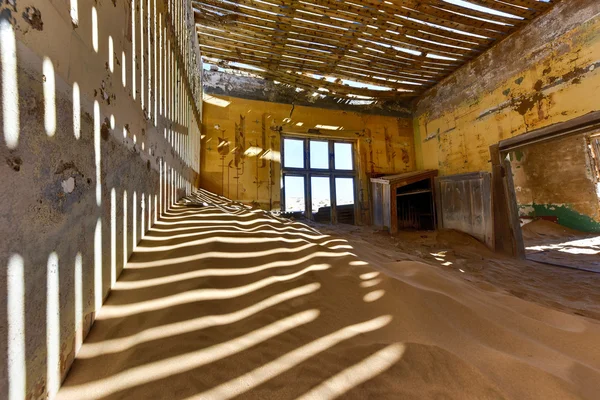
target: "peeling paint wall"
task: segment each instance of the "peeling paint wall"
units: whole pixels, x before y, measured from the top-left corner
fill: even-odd
[[[453,74],[429,92],[416,104],[414,125],[418,167],[423,168],[438,168],[442,175],[479,171],[490,171],[489,146],[501,140],[552,124],[562,122],[600,109],[598,94],[600,87],[600,4],[597,0],[571,0],[558,3],[552,10]]]
[[[264,209],[280,209],[280,159],[281,133],[306,133],[318,124],[343,127],[343,130],[335,131],[321,130],[323,136],[343,138],[356,140],[358,152],[358,168],[361,187],[360,198],[363,222],[369,222],[369,201],[368,188],[370,175],[410,171],[415,168],[412,126],[410,118],[399,118],[261,101],[256,101],[224,96],[216,96],[224,102],[219,106],[205,102],[202,138],[201,164],[201,183],[204,188],[246,203],[253,203]]]
[[[516,197],[521,216],[536,217],[552,216],[557,218],[558,223],[573,229],[591,232],[600,232],[600,200],[598,196],[586,139],[583,135],[576,135],[529,145],[509,153],[514,182]]]
[[[38,399],[53,398],[94,318],[136,244],[166,206],[192,189],[198,181],[201,108],[200,61],[189,2],[166,2],[162,0],[92,1],[5,0],[0,2],[0,127],[0,237],[0,355],[0,399]]]

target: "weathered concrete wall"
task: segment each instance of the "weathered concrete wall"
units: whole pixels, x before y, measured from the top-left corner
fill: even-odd
[[[544,216],[556,216],[560,224],[571,228],[589,232],[600,232],[600,203],[593,174],[586,138],[582,134],[529,145],[509,153],[514,180],[515,190],[521,216],[539,217]]]
[[[537,128],[564,121],[600,109],[598,94],[600,88],[600,3],[596,0],[570,0],[558,3],[551,11],[462,68],[429,92],[416,105],[414,127],[419,167],[439,169],[442,175],[467,172],[491,170],[489,146],[499,141]]]
[[[369,222],[368,174],[383,174],[413,170],[415,165],[411,120],[407,118],[398,118],[319,108],[250,100],[224,96],[216,96],[225,102],[222,107],[205,102],[201,158],[202,186],[207,189],[246,203],[257,203],[263,209],[280,209],[280,133],[306,133],[318,124],[343,127],[341,131],[321,130],[323,136],[353,139],[357,140],[359,178],[361,186],[360,200],[362,213],[362,221]],[[230,143],[219,147],[219,143]],[[236,136],[236,130],[242,134]]]
[[[63,1],[31,0],[27,1],[0,1],[1,111],[0,157],[3,161],[0,173],[0,341],[0,399],[40,399],[54,396],[97,312],[134,247],[157,216],[173,201],[191,189],[197,181],[199,166],[200,125],[200,71],[196,40],[186,2],[168,10],[164,1]]]

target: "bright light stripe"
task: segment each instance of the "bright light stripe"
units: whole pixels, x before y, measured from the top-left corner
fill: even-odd
[[[73,86],[73,132],[76,139],[79,139],[81,135],[81,108],[80,93],[80,89],[78,83],[74,81]]]
[[[127,203],[127,192],[128,191],[124,190],[123,197],[123,268],[127,264],[128,256],[128,229],[127,208],[128,204]]]
[[[109,36],[108,41],[108,59],[109,69],[111,73],[114,72],[114,48],[113,40],[112,36]]]
[[[148,194],[146,197],[147,199],[148,205],[148,209],[147,213],[148,221],[147,230],[150,230],[152,222],[152,196]]]
[[[49,255],[47,263],[47,283],[46,326],[47,364],[47,380],[46,382],[48,397],[52,399],[58,391],[61,381],[60,354],[60,316],[59,271],[59,262],[57,253],[54,252]]]
[[[243,309],[228,314],[212,315],[205,316],[193,319],[150,328],[132,335],[103,341],[96,343],[92,342],[87,344],[84,348],[78,355],[79,358],[86,359],[110,354],[128,350],[139,344],[202,330],[207,328],[231,324],[242,320],[283,302],[313,293],[319,289],[321,285],[318,283],[311,283],[270,297]]]
[[[92,9],[92,42],[93,48],[96,53],[98,52],[98,20],[97,11],[95,6],[93,6]]]
[[[152,57],[151,32],[151,0],[147,0],[147,37],[147,61],[148,77],[147,81],[148,99],[148,106],[147,113],[149,119],[152,119]],[[143,232],[142,235],[143,238]]]
[[[377,330],[389,324],[392,318],[389,314],[374,319],[353,325],[348,326],[330,334],[319,338],[288,353],[274,360],[262,365],[256,369],[207,391],[190,397],[187,399],[210,400],[210,399],[221,400],[230,399],[238,396],[282,374],[303,362],[333,347],[342,342],[363,334]]]
[[[156,0],[154,0],[153,9],[153,15],[154,29],[153,33],[154,35],[153,39],[154,43],[154,52],[153,56],[154,64],[154,89],[153,93],[154,97],[154,125],[157,126],[158,124],[158,75],[159,73],[157,69],[157,59],[160,58],[160,54],[157,51],[158,44],[157,41],[157,19],[156,4]]]
[[[252,237],[248,238],[216,236],[216,234],[213,230],[210,237],[195,240],[187,241],[183,243],[174,244],[166,246],[139,246],[136,252],[144,253],[148,253],[170,251],[177,249],[213,243],[250,244],[257,244],[273,242],[282,244],[303,243],[307,243],[307,239],[297,238],[267,237]],[[330,248],[333,249],[340,246],[335,246]],[[346,245],[344,248],[352,248]]]
[[[55,135],[56,131],[56,116],[55,79],[54,68],[51,60],[46,56],[43,61],[43,73],[44,79],[43,83],[44,105],[44,124],[47,135],[51,137]]]
[[[116,281],[117,257],[116,250],[117,252],[116,235],[117,224],[116,217],[116,192],[115,188],[111,188],[111,203],[110,207],[111,219],[111,276],[110,286],[111,290]]]
[[[159,111],[160,115],[163,115],[163,98],[162,100],[163,92],[163,69],[162,64],[164,56],[163,36],[162,19],[162,14],[159,14],[158,22],[159,30],[159,42],[160,44],[158,61],[159,59],[159,71],[158,69],[159,77]]]
[[[159,203],[160,215],[162,218],[163,210],[163,182],[164,182],[163,159],[159,160]],[[155,223],[157,222],[156,220]]]
[[[10,22],[4,16],[0,16],[0,51],[2,74],[2,97],[4,138],[6,145],[9,149],[17,149],[20,131],[19,110],[19,101],[18,84],[17,65],[16,40],[14,30]]]
[[[400,360],[405,350],[405,346],[399,342],[388,346],[378,351],[360,362],[345,369],[312,389],[296,400],[308,400],[312,399],[329,400],[340,398],[352,389],[383,373]]]
[[[137,192],[135,191],[133,192],[132,207],[132,221],[133,225],[132,234],[132,248],[134,251],[137,245]]]
[[[140,67],[141,74],[140,85],[141,89],[140,92],[141,104],[141,108],[144,109],[145,101],[144,102],[145,96],[145,90],[144,85],[145,79],[144,68],[145,70],[144,61],[144,17],[143,19],[144,13],[144,8],[143,6],[144,0],[140,0],[140,59],[141,69]]]
[[[24,260],[19,254],[14,254],[9,257],[7,268],[7,302],[6,307],[8,327],[7,359],[8,379],[8,400],[20,400],[26,397],[26,371],[25,352],[26,348],[25,339],[25,315]]]
[[[141,225],[140,223],[141,228],[140,233],[140,239],[143,239],[145,235],[145,195],[143,192],[141,195],[141,210],[140,219]]]
[[[126,56],[124,50],[122,53],[122,64],[121,62],[122,68],[122,82],[124,89],[126,86]]]
[[[78,26],[79,22],[78,19],[78,0],[70,0],[70,14],[73,26]]]
[[[102,248],[102,222],[101,218],[98,218],[95,230],[94,239],[94,284],[95,312],[97,313],[100,309],[102,305],[103,297],[103,287]]]
[[[334,254],[322,252],[315,252],[303,257],[292,260],[279,260],[263,264],[259,266],[238,268],[208,268],[199,270],[195,270],[178,274],[174,274],[164,277],[133,281],[125,281],[117,283],[117,287],[121,290],[130,290],[148,288],[158,285],[175,283],[195,279],[209,277],[243,276],[250,275],[272,269],[294,267],[306,262],[311,262],[312,260],[324,258],[335,258]],[[319,269],[328,269],[331,265],[322,263],[315,263],[310,266]]]
[[[102,194],[101,183],[101,157],[100,116],[100,107],[98,101],[94,100],[94,145],[95,157],[96,179],[96,200],[97,206],[101,206],[101,198]]]
[[[131,20],[132,30],[132,69],[131,67],[132,75],[132,96],[135,101],[136,97],[136,42],[136,38],[135,15],[135,0],[131,0],[131,10],[132,16]]]
[[[327,264],[315,264],[293,273],[285,275],[270,276],[259,281],[242,286],[219,289],[210,288],[191,290],[137,303],[131,303],[124,305],[106,305],[103,310],[102,319],[121,318],[151,311],[162,310],[184,304],[201,301],[222,300],[230,299],[248,294],[267,287],[279,282],[289,281],[310,272],[327,270],[331,267]]]
[[[97,397],[106,397],[114,393],[150,382],[156,381],[185,372],[236,354],[273,338],[290,330],[314,321],[319,316],[319,310],[311,309],[285,318],[229,341],[191,352],[134,367],[108,377],[84,384],[67,386],[62,389],[61,394],[63,400],[80,400],[82,391],[91,394]]]
[[[83,341],[83,328],[82,324],[83,316],[83,302],[82,275],[82,254],[78,253],[75,258],[74,277],[74,296],[75,324],[76,336],[75,349],[78,353]]]
[[[519,19],[523,19],[523,18],[507,13],[500,11],[495,10],[491,8],[486,7],[477,5],[466,1],[460,0],[442,0],[445,2],[462,7],[490,14],[504,17],[508,18]]]

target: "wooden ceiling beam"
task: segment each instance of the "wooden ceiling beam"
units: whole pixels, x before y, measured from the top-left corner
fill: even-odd
[[[272,0],[261,2],[249,0],[193,0],[197,32],[203,56],[216,60],[230,69],[229,62],[238,62],[237,69],[289,84],[305,90],[327,89],[330,95],[357,94],[382,98],[417,95],[438,82],[457,68],[548,9],[555,1],[548,3],[531,0],[467,0],[472,4],[489,9],[472,8],[439,0]],[[368,85],[386,86],[394,90],[382,91],[368,89]],[[366,87],[356,87],[340,84],[347,81],[362,82]],[[498,16],[494,11],[509,14]],[[326,76],[329,80],[315,78]]]

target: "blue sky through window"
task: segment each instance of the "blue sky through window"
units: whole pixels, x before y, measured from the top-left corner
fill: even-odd
[[[328,148],[329,144],[325,141],[316,141],[310,140],[310,168],[329,169],[329,153]]]
[[[304,168],[304,140],[288,139],[284,139],[284,167],[291,168]]]

